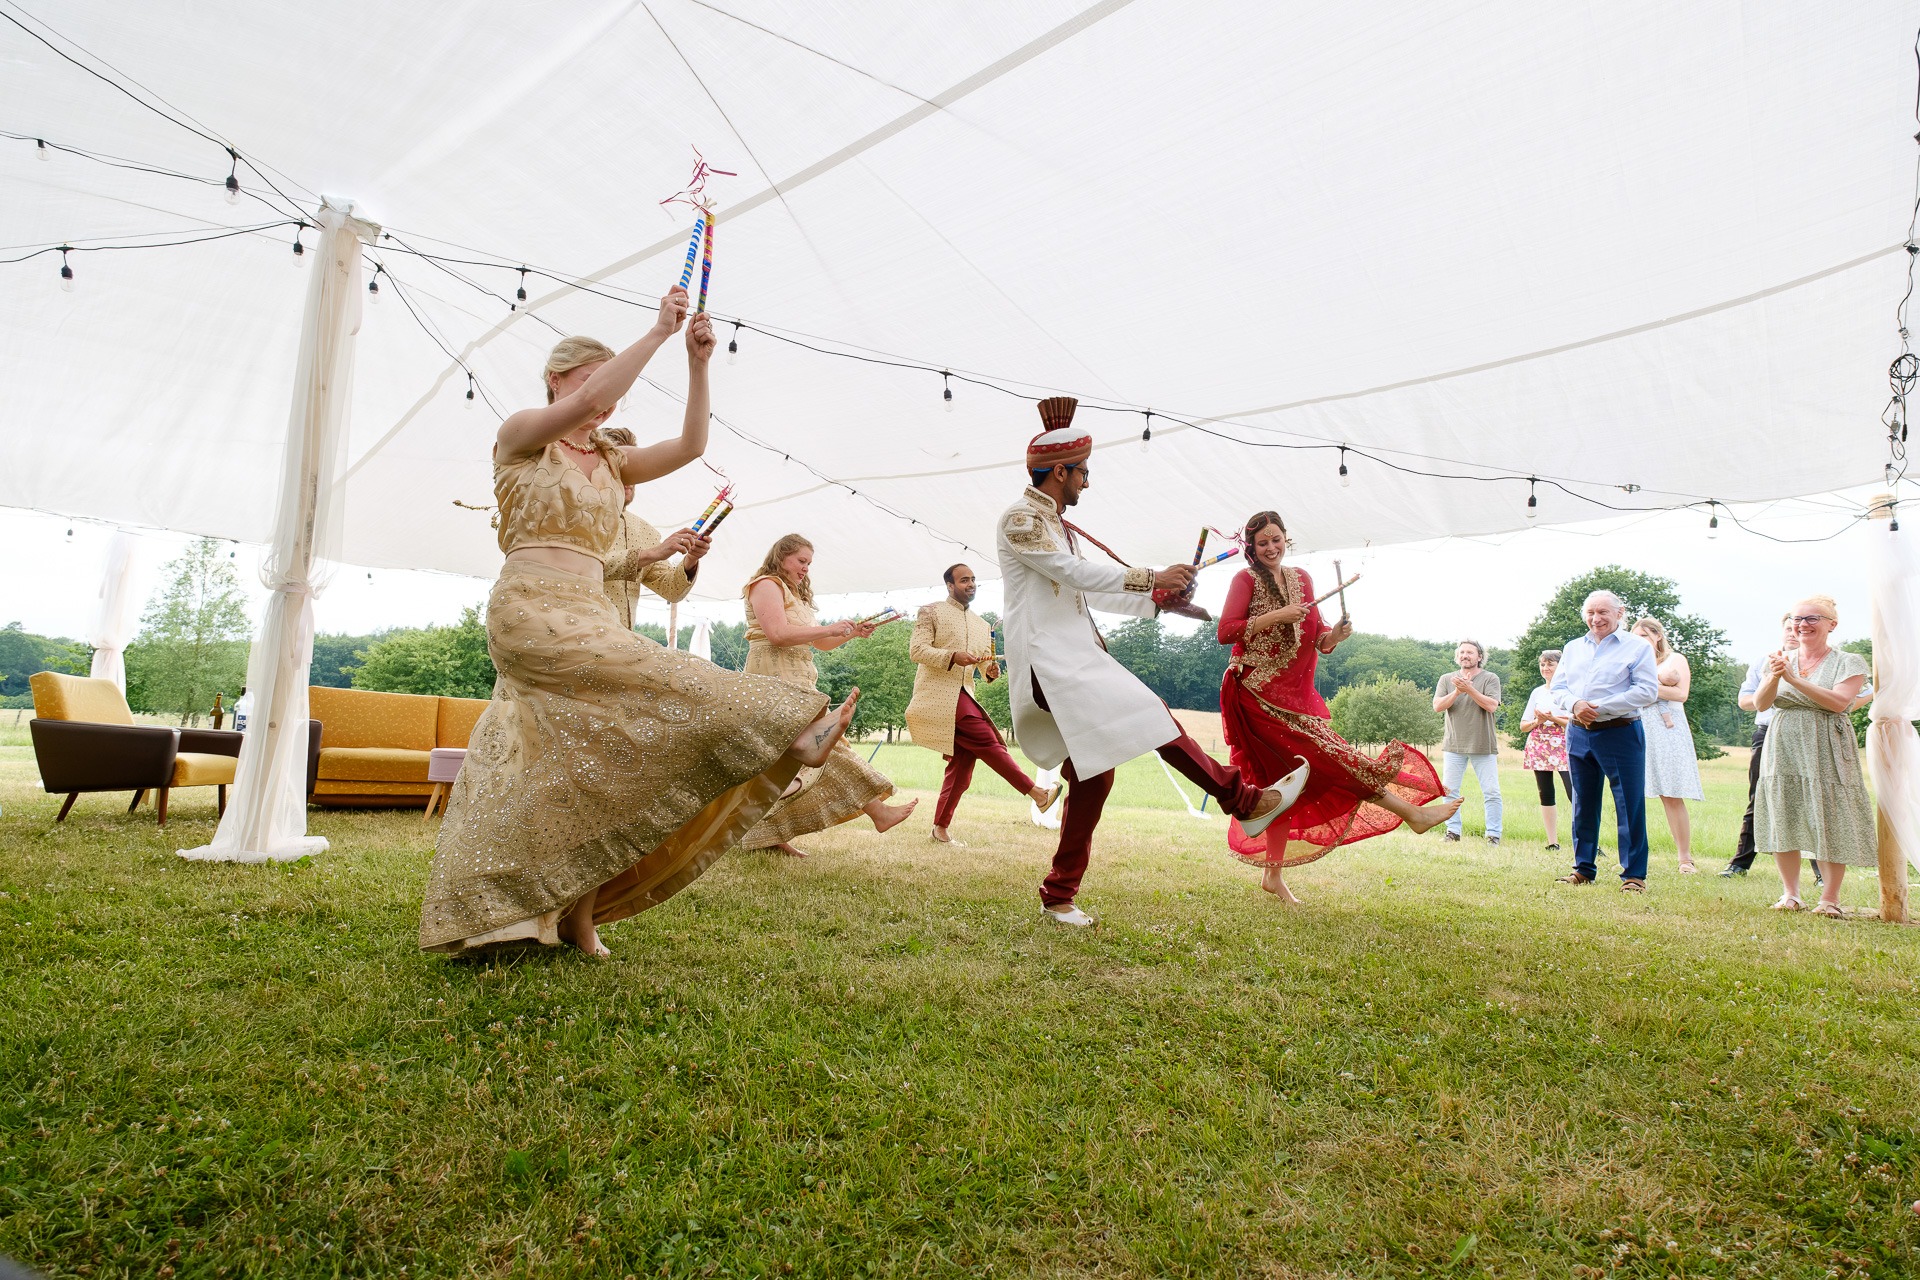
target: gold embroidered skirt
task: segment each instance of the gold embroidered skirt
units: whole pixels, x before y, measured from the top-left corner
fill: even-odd
[[[420,946],[447,952],[511,941],[557,942],[557,920],[583,894],[598,888],[595,923],[616,921],[664,901],[693,881],[767,812],[783,788],[765,775],[824,708],[824,696],[772,679],[734,673],[624,629],[599,580],[510,560],[492,590],[487,611],[488,645],[498,676],[492,700],[472,732],[466,759],[453,788],[422,908]]]
[[[859,816],[867,804],[893,795],[894,785],[842,739],[822,768],[801,770],[802,791],[774,805],[762,821],[739,840],[744,849],[764,849],[824,830]],[[812,661],[804,663],[809,679],[804,685],[795,676],[801,665],[769,643],[756,641],[750,645],[745,671],[791,681],[796,689],[811,688]]]

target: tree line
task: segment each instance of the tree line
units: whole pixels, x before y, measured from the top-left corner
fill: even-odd
[[[165,582],[144,611],[139,635],[126,653],[131,708],[196,723],[209,712],[216,692],[230,705],[245,681],[250,625],[237,573],[217,542],[200,539],[167,566]],[[1652,614],[1666,624],[1670,642],[1690,660],[1694,680],[1686,711],[1702,756],[1719,755],[1718,744],[1747,743],[1753,718],[1735,705],[1746,664],[1729,656],[1723,631],[1683,609],[1672,581],[1611,565],[1571,579],[1556,591],[1513,647],[1489,647],[1485,666],[1503,682],[1502,726],[1519,746],[1518,724],[1530,691],[1540,683],[1536,665],[1541,650],[1559,648],[1586,630],[1579,607],[1592,590],[1610,589],[1627,601],[1630,619]],[[1319,662],[1315,686],[1329,702],[1336,730],[1355,743],[1374,745],[1396,738],[1427,748],[1438,742],[1443,718],[1431,709],[1434,688],[1454,667],[1455,644],[1359,632]],[[316,685],[476,698],[489,697],[494,680],[481,608],[475,604],[450,625],[315,635],[311,680]],[[1230,651],[1215,641],[1214,628],[1135,618],[1103,629],[1109,651],[1172,707],[1214,711]],[[837,699],[857,684],[863,691],[855,730],[892,738],[902,733],[915,670],[907,654],[912,624],[908,619],[816,656],[822,690]],[[0,706],[31,706],[26,676],[41,669],[85,673],[91,654],[85,643],[29,633],[13,622],[0,630]],[[745,622],[710,626],[713,661],[735,671],[745,666]],[[1011,726],[1006,684],[1002,680],[979,689],[983,708],[1003,729]],[[667,636],[659,624],[643,624],[638,631],[663,644]],[[679,648],[691,643],[691,626],[680,629]],[[1868,653],[1862,640],[1847,646]]]

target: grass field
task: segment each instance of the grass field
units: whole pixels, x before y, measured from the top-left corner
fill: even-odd
[[[862,823],[811,839],[809,861],[734,854],[670,904],[607,930],[611,962],[547,953],[479,963],[420,956],[413,941],[433,832],[414,814],[314,814],[333,852],[302,866],[223,869],[171,857],[212,831],[212,796],[183,795],[165,834],[111,796],[85,798],[58,828],[26,747],[0,752],[0,1252],[61,1276],[1039,1275],[1909,1277],[1920,1273],[1920,1148],[1914,1001],[1920,930],[1768,913],[1775,878],[1678,877],[1659,817],[1650,894],[1555,887],[1529,779],[1510,769],[1504,845],[1392,836],[1330,856],[1289,876],[1308,905],[1282,909],[1224,852],[1220,823],[1190,819],[1151,760],[1121,778],[1082,899],[1103,924],[1071,932],[1040,920],[1035,893],[1052,841],[986,770],[954,827],[963,851],[928,843],[925,813],[883,838]],[[1745,776],[1738,755],[1710,764],[1697,846],[1709,870],[1729,854]],[[932,755],[896,745],[876,761],[912,792],[936,785]],[[1874,878],[1855,875],[1846,902],[1873,905]]]

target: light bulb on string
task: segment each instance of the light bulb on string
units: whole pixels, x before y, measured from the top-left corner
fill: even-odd
[[[1883,473],[1885,482],[1889,487],[1896,485],[1898,478],[1898,471],[1893,461],[1889,461],[1885,465]]]
[[[368,284],[368,301],[375,304],[379,302],[381,293],[378,281],[385,268],[380,264],[376,264],[375,272]]]
[[[1151,427],[1152,411],[1149,409],[1144,411],[1145,419],[1145,425],[1140,440],[1141,452],[1145,453],[1150,451],[1150,444],[1152,436]]]
[[[469,409],[472,407],[475,400],[475,378],[469,370],[467,373],[467,387],[465,395],[466,404]]]
[[[737,364],[738,347],[738,335],[740,328],[740,323],[736,321],[734,325],[734,331],[728,345],[728,362],[729,366]]]
[[[1707,534],[1708,539],[1717,539],[1718,535],[1719,523],[1717,513],[1717,503],[1709,501],[1710,519]]]
[[[59,273],[62,291],[73,292],[75,288],[75,275],[68,261],[67,255],[71,250],[71,246],[62,246],[60,250],[62,257],[62,263]]]
[[[294,264],[297,268],[305,265],[306,253],[301,235],[307,226],[303,221],[297,224],[295,238],[292,249]]]
[[[37,158],[43,162],[48,162],[51,158],[51,151],[44,139],[36,139],[37,149]]]
[[[1341,446],[1339,450],[1340,461],[1338,471],[1339,482],[1342,488],[1349,488],[1351,483],[1349,471],[1346,461],[1347,446]]]
[[[1529,478],[1529,495],[1527,500],[1525,516],[1528,521],[1536,520],[1538,513],[1538,504],[1535,490],[1536,480]]]
[[[954,408],[954,398],[950,383],[950,375],[949,371],[943,371],[943,397],[945,411],[951,413]]]
[[[232,165],[224,184],[226,195],[226,201],[231,205],[238,203],[241,188],[237,178],[237,166],[239,157],[236,150],[228,147]]]

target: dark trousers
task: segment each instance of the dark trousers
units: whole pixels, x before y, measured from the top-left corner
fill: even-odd
[[[1070,758],[1064,765],[1063,774],[1069,784],[1062,821],[1060,839],[1050,872],[1039,891],[1044,906],[1055,909],[1072,903],[1090,860],[1093,836],[1114,781],[1112,769],[1089,778],[1079,777]],[[1231,816],[1243,818],[1250,816],[1260,800],[1263,789],[1244,782],[1238,769],[1215,761],[1183,730],[1177,738],[1156,750],[1162,760],[1212,798]],[[1050,710],[1035,678],[1032,688],[1037,705],[1043,710]]]
[[[1555,770],[1533,770],[1542,808],[1556,808],[1556,800],[1553,780],[1556,776]],[[1571,800],[1573,792],[1569,771],[1561,770],[1556,773]]]
[[[1034,781],[1019,766],[1005,746],[997,731],[970,693],[963,690],[959,695],[955,717],[953,754],[949,757],[933,820],[934,825],[943,828],[949,826],[962,796],[971,784],[975,763],[982,760],[1014,789],[1023,795],[1033,789]]]
[[[1645,804],[1646,763],[1644,729],[1637,718],[1627,724],[1601,730],[1589,730],[1576,723],[1568,727],[1569,763],[1573,786],[1573,830],[1575,871],[1590,879],[1595,879],[1603,785],[1611,787],[1618,823],[1618,848],[1622,879],[1646,879],[1649,853]]]
[[[1768,726],[1756,723],[1752,735],[1752,749],[1748,773],[1748,795],[1736,852],[1731,864],[1744,870],[1750,868],[1756,857],[1754,830],[1755,814],[1755,799],[1762,758],[1762,753]]]

